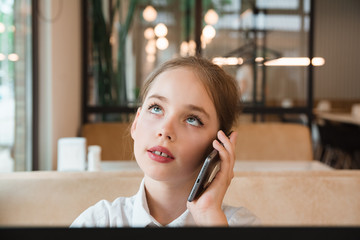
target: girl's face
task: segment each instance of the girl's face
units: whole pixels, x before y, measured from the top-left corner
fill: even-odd
[[[149,90],[147,95],[141,108],[139,108],[131,129],[131,134],[134,141],[134,151],[137,162],[146,175],[156,180],[180,183],[186,181],[193,181],[197,174],[201,164],[204,159],[204,155],[214,139],[219,129],[219,123],[214,105],[201,81],[195,75],[190,68],[174,68],[166,71],[157,76]]]

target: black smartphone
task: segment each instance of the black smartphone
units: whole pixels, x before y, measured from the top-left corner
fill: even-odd
[[[188,201],[190,202],[200,197],[201,194],[203,193],[213,180],[220,169],[220,159],[219,152],[215,149],[213,149],[210,154],[206,157],[201,169],[198,175],[191,191],[188,197]],[[228,137],[231,133],[231,132],[227,135]]]

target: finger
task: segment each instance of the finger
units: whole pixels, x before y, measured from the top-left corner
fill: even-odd
[[[237,133],[238,132],[233,132],[229,135],[231,136],[226,136],[224,132],[221,130],[217,133],[218,138],[225,147],[225,148],[230,149],[231,145],[234,146],[231,148],[234,148],[236,143]]]
[[[225,144],[224,145],[228,142],[229,142],[229,139],[226,135],[222,130],[220,130],[217,132],[217,136],[221,143]]]
[[[219,194],[221,195],[226,192],[226,190],[231,182],[232,179],[234,175],[233,172],[233,167],[230,155],[226,149],[223,144],[221,144],[219,140],[214,140],[213,143],[214,148],[219,152],[220,159],[221,163],[220,170],[217,174],[212,184],[210,184],[209,189],[209,190],[216,191],[218,195]]]
[[[230,141],[232,144],[232,151],[230,152],[230,156],[234,159],[232,167],[233,168],[235,163],[236,157],[236,141],[237,143],[238,132],[233,132],[230,136]]]
[[[224,174],[225,174],[226,177],[224,178],[228,178],[228,176],[231,176],[231,172],[233,167],[233,161],[228,151],[223,144],[221,144],[218,140],[214,140],[213,145],[215,149],[219,152],[219,154],[221,161],[221,165],[220,172]]]
[[[228,182],[230,183],[234,175],[234,168],[236,157],[235,151],[238,132],[232,132],[228,138],[229,138],[229,145],[226,145],[226,148],[228,152],[229,158],[229,166],[227,174],[228,178]]]
[[[237,140],[238,132],[234,131],[234,133],[233,131],[229,137],[230,141],[233,145],[235,147]]]
[[[230,157],[230,161],[231,167],[232,169],[234,165],[235,155],[235,149],[237,136],[237,132],[232,132],[230,136],[228,137],[225,135],[223,131],[219,131],[218,134],[218,138],[223,144]]]

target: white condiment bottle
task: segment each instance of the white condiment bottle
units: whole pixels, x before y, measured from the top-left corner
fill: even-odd
[[[101,171],[101,147],[97,145],[92,145],[88,146],[88,171]]]

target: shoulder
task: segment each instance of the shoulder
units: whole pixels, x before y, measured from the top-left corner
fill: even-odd
[[[134,196],[132,197],[120,197],[111,202],[106,200],[101,200],[81,213],[75,220],[70,227],[106,227],[127,226],[130,218],[132,214],[133,205],[134,201]]]
[[[235,207],[227,205],[223,205],[223,210],[227,218],[228,222],[230,226],[241,226],[258,225],[261,223],[260,219],[250,211],[244,207]]]

